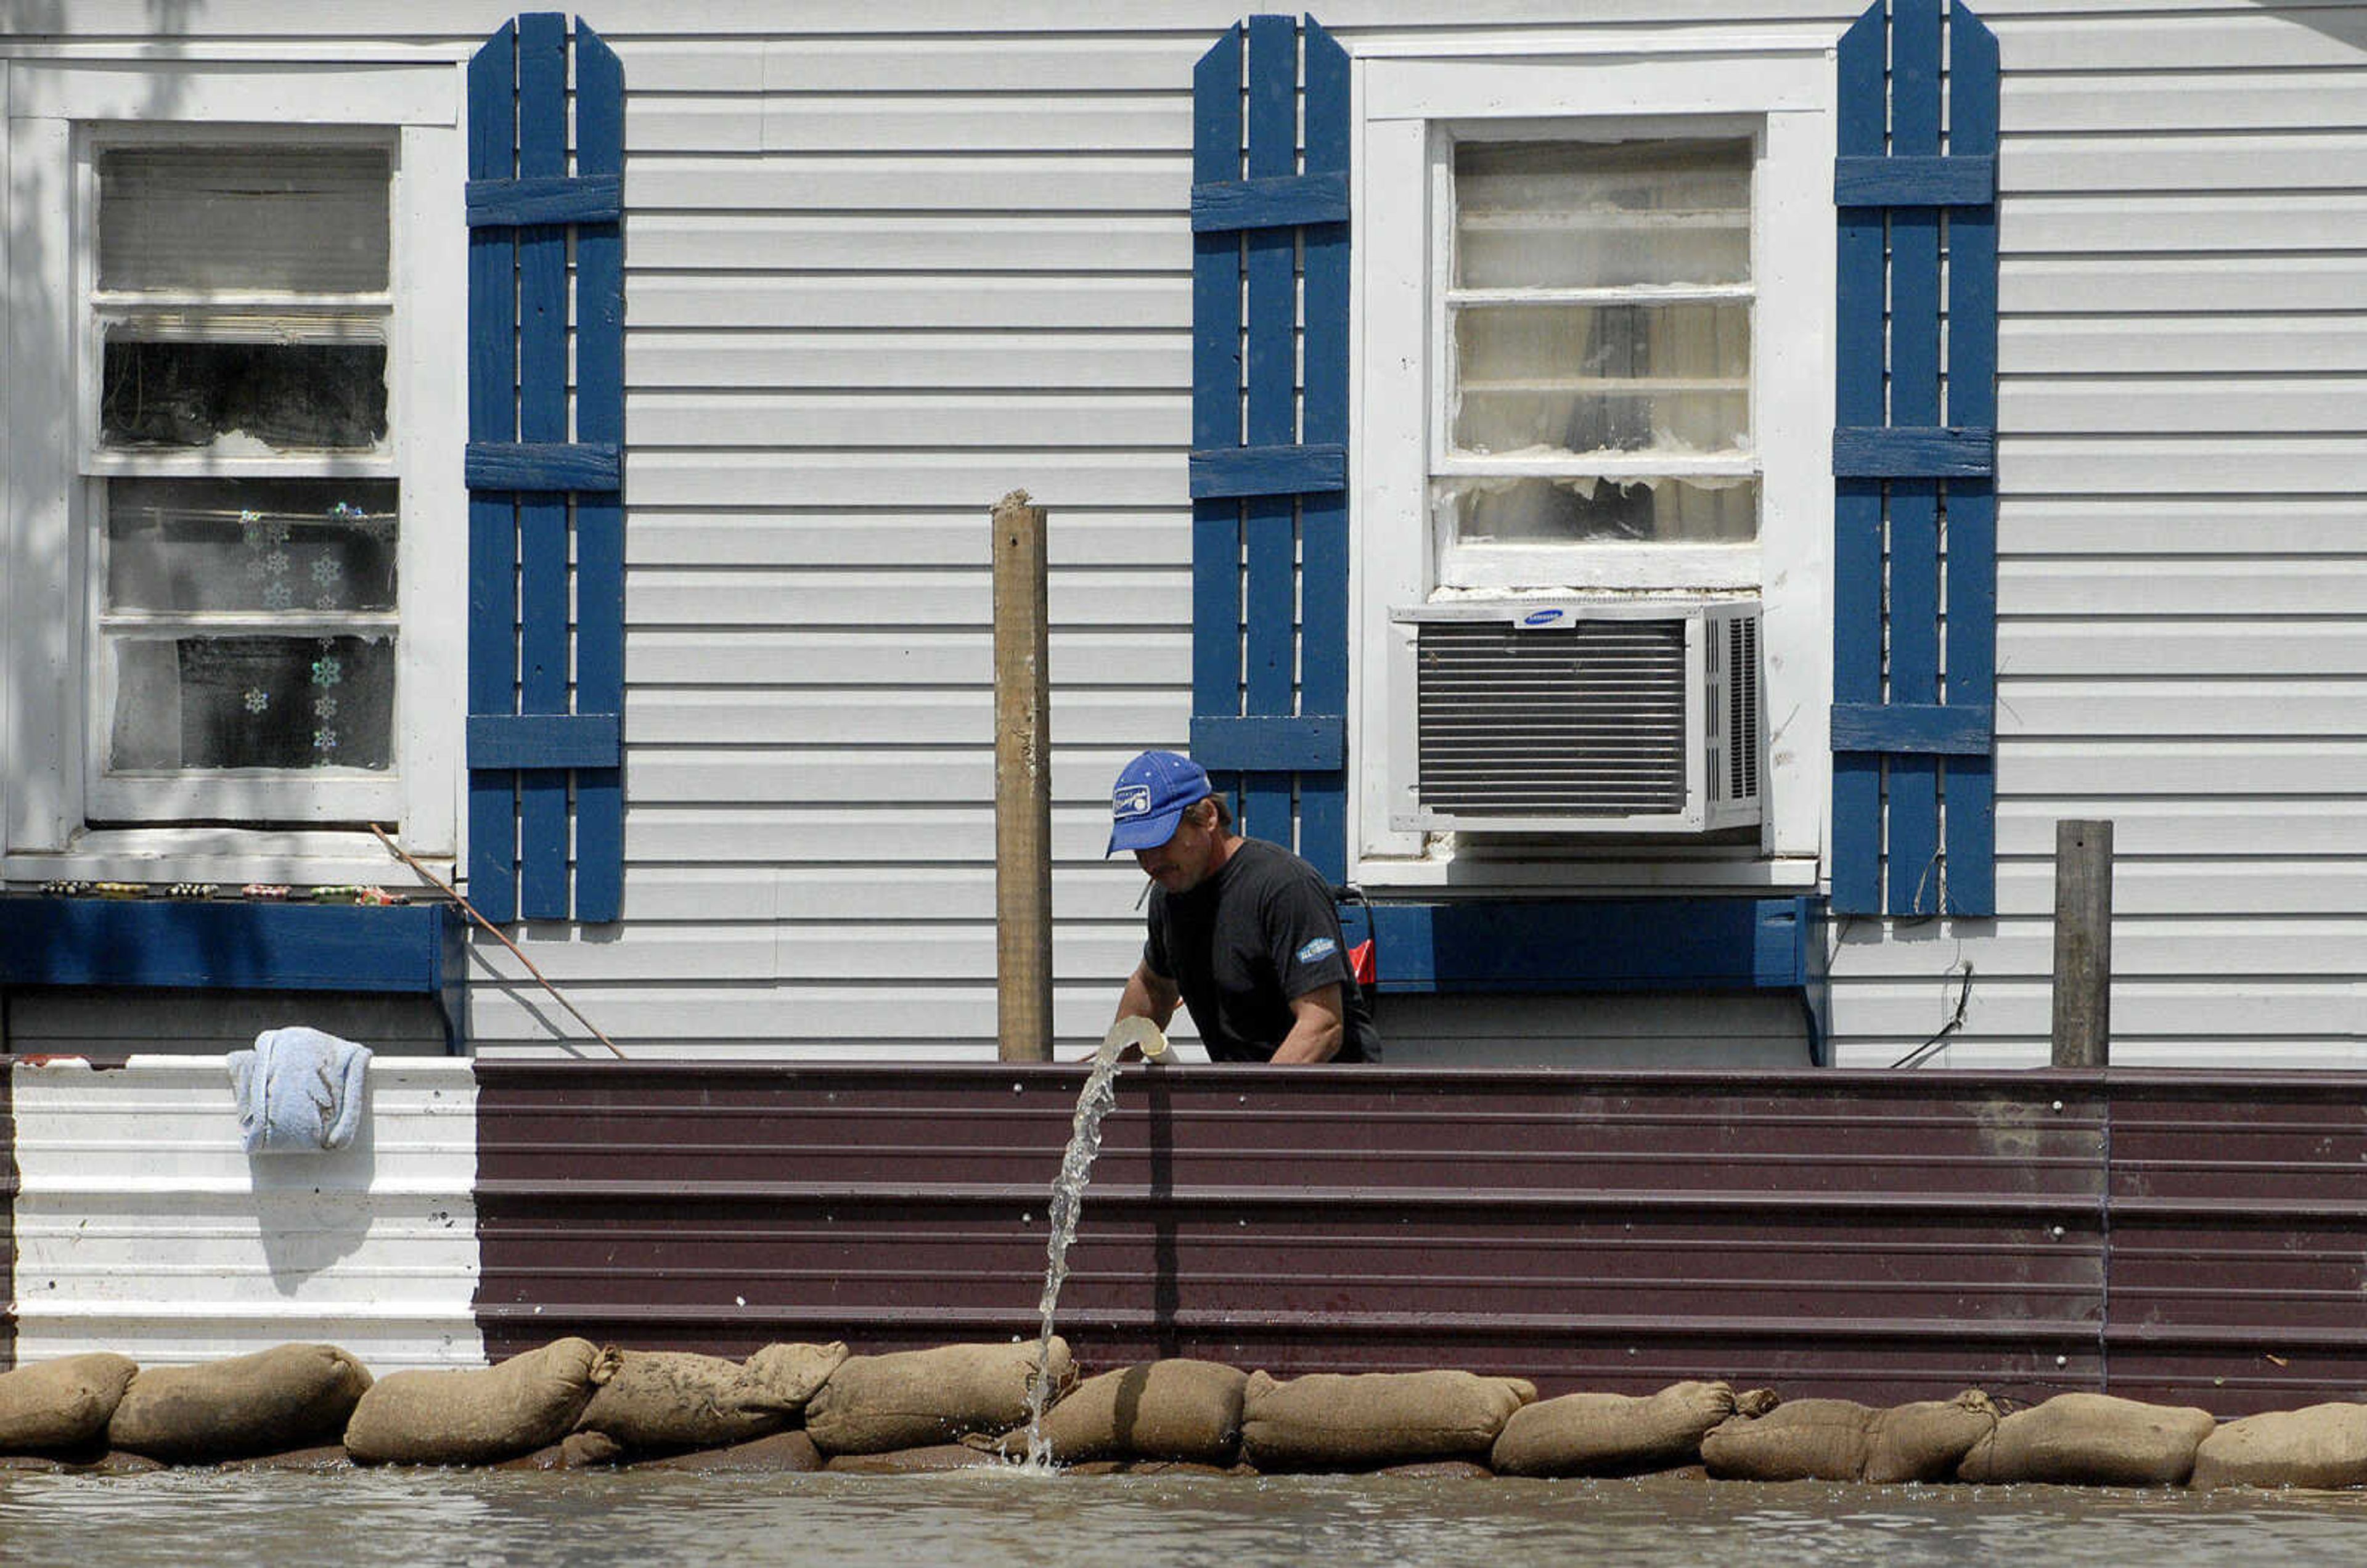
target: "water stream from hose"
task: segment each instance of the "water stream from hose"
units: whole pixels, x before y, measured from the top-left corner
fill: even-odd
[[[1049,1359],[1057,1301],[1068,1274],[1067,1254],[1072,1242],[1091,1167],[1102,1145],[1101,1123],[1116,1101],[1116,1074],[1121,1055],[1129,1045],[1139,1046],[1146,1059],[1163,1060],[1168,1048],[1162,1033],[1145,1019],[1120,1020],[1104,1038],[1074,1111],[1071,1134],[1051,1196],[1047,1274],[1039,1305],[1041,1325],[1036,1371],[1029,1382],[1026,1464],[1033,1469],[1048,1469],[1052,1459],[1042,1435],[1042,1416],[1051,1396]]]

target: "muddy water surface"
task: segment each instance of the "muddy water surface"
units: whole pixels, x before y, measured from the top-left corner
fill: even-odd
[[[2047,1488],[1772,1486],[1670,1479],[1613,1483],[1359,1478],[1084,1477],[984,1472],[895,1477],[581,1472],[558,1474],[416,1471],[307,1474],[183,1471],[115,1478],[0,1473],[0,1562],[85,1568],[246,1563],[282,1568],[434,1564],[659,1568],[673,1564],[958,1564],[990,1568],[1240,1568],[1305,1563],[1334,1568],[1569,1563],[1986,1565],[2126,1564],[2169,1568],[2367,1562],[2367,1497],[2359,1495],[2077,1491]]]

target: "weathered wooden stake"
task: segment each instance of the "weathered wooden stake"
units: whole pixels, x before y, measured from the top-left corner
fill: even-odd
[[[1049,1062],[1052,1058],[1052,992],[1046,511],[1016,490],[999,502],[993,511],[993,603],[996,714],[996,855],[999,1057],[1005,1062]]]
[[[2112,855],[2113,824],[2108,820],[2060,820],[2056,830],[2052,1059],[2056,1067],[2102,1067],[2109,1064]]]

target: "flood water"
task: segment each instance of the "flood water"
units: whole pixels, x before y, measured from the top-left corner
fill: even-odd
[[[2367,1495],[1747,1484],[1665,1477],[1626,1482],[1343,1478],[1086,1477],[977,1471],[914,1476],[388,1471],[321,1474],[183,1471],[117,1477],[0,1473],[0,1562],[119,1568],[134,1565],[566,1565],[570,1568],[663,1568],[677,1563],[958,1564],[991,1568],[1240,1568],[1305,1563],[1339,1568],[1606,1562],[1687,1564],[2129,1564],[2170,1568],[2367,1560]]]

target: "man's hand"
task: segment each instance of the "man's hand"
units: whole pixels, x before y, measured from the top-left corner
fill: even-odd
[[[1181,1002],[1180,990],[1172,980],[1158,975],[1140,963],[1126,983],[1113,1023],[1130,1018],[1144,1018],[1163,1032]],[[1130,1044],[1120,1051],[1117,1059],[1121,1062],[1139,1062],[1145,1059],[1138,1045]],[[1097,1051],[1078,1059],[1088,1064],[1098,1058]]]

